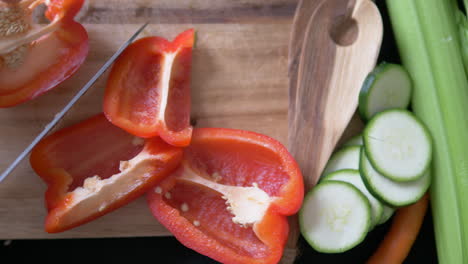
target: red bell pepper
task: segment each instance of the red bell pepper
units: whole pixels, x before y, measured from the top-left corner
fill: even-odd
[[[30,160],[33,170],[47,183],[48,187],[45,195],[48,212],[45,223],[45,230],[51,233],[60,232],[88,222],[128,203],[146,192],[176,168],[182,159],[182,150],[167,144],[158,137],[146,140],[131,135],[109,123],[102,113],[83,122],[61,130],[45,138],[33,149]]]
[[[288,234],[288,224],[286,216],[296,213],[300,208],[303,198],[303,180],[297,164],[285,148],[278,142],[266,136],[246,131],[216,128],[200,128],[194,130],[190,146],[184,149],[184,157],[181,166],[146,195],[152,214],[184,245],[198,252],[223,263],[276,263],[280,260]]]
[[[151,37],[143,38],[133,43],[126,49],[115,63],[110,73],[105,93],[104,104],[104,112],[109,120],[115,125],[139,137],[148,138],[158,135],[171,145],[178,146],[187,146],[190,142],[192,130],[190,123],[190,78],[192,55],[192,49],[194,42],[194,29],[181,33],[172,43],[160,37]]]
[[[20,2],[10,4],[0,3],[0,107],[10,107],[32,99],[55,87],[74,74],[84,61],[88,52],[88,35],[83,26],[73,20],[83,4],[83,0],[25,0]],[[41,3],[45,3],[48,6],[44,16],[52,22],[44,27],[33,26],[31,17],[33,9]]]

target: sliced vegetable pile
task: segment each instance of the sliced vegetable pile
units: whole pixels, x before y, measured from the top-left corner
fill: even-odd
[[[432,157],[432,140],[426,127],[415,115],[405,109],[409,104],[412,87],[410,79],[405,69],[399,65],[382,63],[367,78],[361,91],[359,105],[360,113],[364,119],[369,120],[362,134],[351,139],[332,155],[317,186],[306,195],[299,217],[301,232],[310,245],[317,251],[327,253],[341,253],[354,247],[364,240],[368,232],[378,225],[386,222],[397,208],[413,204],[420,200],[428,189],[431,181],[430,168]]]
[[[0,108],[14,106],[32,99],[52,89],[74,74],[83,63],[88,53],[88,36],[85,28],[73,19],[83,5],[83,0],[30,0],[28,1],[13,1],[9,5],[0,1]],[[51,24],[41,27],[32,23],[32,11],[42,3],[47,5],[45,15]]]
[[[45,197],[48,213],[45,225],[46,232],[61,232],[79,226],[119,208],[146,193],[147,201],[153,215],[186,246],[223,263],[277,263],[281,257],[288,234],[287,216],[295,214],[300,208],[303,198],[303,181],[296,162],[280,143],[268,137],[251,132],[219,128],[191,128],[190,123],[190,76],[195,35],[193,30],[187,30],[171,42],[159,37],[144,38],[130,45],[114,65],[107,84],[104,102],[104,113],[52,134],[37,145],[31,156],[31,166],[48,185]],[[459,10],[455,0],[388,0],[388,7],[404,66],[386,63],[379,65],[365,80],[359,98],[359,114],[367,123],[363,133],[351,139],[332,155],[317,186],[307,194],[299,214],[301,233],[313,248],[323,253],[341,253],[358,245],[374,227],[387,221],[396,213],[388,236],[368,263],[399,263],[404,260],[418,233],[428,205],[427,191],[430,185],[439,259],[440,263],[467,263],[468,215],[466,168],[468,153],[466,116],[468,97],[468,25],[466,15]],[[87,31],[73,19],[83,4],[83,0],[32,0],[0,5],[0,107],[10,107],[34,98],[55,87],[74,73],[84,61],[88,51]],[[43,28],[32,27],[31,11],[43,2],[47,5],[46,16],[51,23]],[[413,113],[407,110],[411,102]]]
[[[52,134],[40,142],[33,150],[30,161],[35,172],[47,183],[46,201],[48,212],[45,225],[46,232],[61,232],[84,224],[124,205],[146,193],[149,206],[154,216],[184,245],[218,261],[225,263],[276,263],[280,260],[289,232],[287,216],[295,214],[300,208],[304,194],[303,179],[297,164],[284,146],[274,139],[255,133],[241,130],[218,128],[192,128],[189,123],[190,111],[190,77],[193,45],[195,38],[194,30],[187,30],[179,35],[173,42],[157,37],[142,38],[130,45],[116,61],[109,76],[104,99],[104,113]]]

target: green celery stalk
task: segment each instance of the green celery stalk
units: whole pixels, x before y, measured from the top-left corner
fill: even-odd
[[[455,13],[456,21],[458,26],[460,37],[462,52],[466,73],[468,73],[468,21],[467,17],[464,12],[458,9],[458,1],[456,0],[452,0],[453,2]],[[465,11],[467,11],[468,7],[468,0],[464,0],[463,4],[464,2]]]
[[[431,201],[439,262],[443,264],[457,264],[468,263],[468,83],[463,63],[463,55],[459,33],[455,17],[455,7],[451,0],[387,0],[391,21],[403,63],[413,79],[414,90],[412,105],[415,114],[420,117],[430,130],[434,140],[433,171],[433,179],[431,189]]]
[[[464,58],[465,68],[465,69],[468,74],[468,19],[465,17],[464,16],[462,21],[460,21],[461,24],[459,29],[460,31],[460,35],[462,46],[463,60]]]

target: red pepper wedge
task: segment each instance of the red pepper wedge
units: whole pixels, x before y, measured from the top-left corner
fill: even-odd
[[[172,42],[159,37],[148,37],[140,39],[129,46],[122,54],[113,66],[107,84],[104,99],[104,113],[113,124],[139,137],[148,138],[158,135],[171,145],[183,147],[189,145],[192,132],[190,124],[190,86],[192,54],[192,49],[195,37],[194,30],[190,29],[182,33]]]
[[[294,214],[298,211],[302,203],[304,191],[302,176],[297,164],[285,148],[279,142],[266,136],[247,131],[218,128],[196,128],[193,133],[191,145],[184,149],[184,157],[181,166],[173,173],[147,194],[147,201],[154,216],[161,223],[184,245],[219,262],[226,263],[276,263],[280,260],[289,231],[287,216]]]
[[[74,17],[83,5],[83,0],[52,0],[48,1],[36,0],[31,0],[8,5],[0,6],[0,12],[3,16],[0,20],[0,40],[0,108],[10,107],[30,100],[52,89],[73,75],[83,63],[88,53],[88,36],[84,26],[74,21]],[[43,2],[47,4],[46,17],[52,22],[43,28],[31,27],[30,17],[33,9]]]
[[[45,138],[33,149],[30,160],[33,170],[49,185],[45,195],[48,212],[45,223],[45,230],[50,233],[62,232],[90,221],[122,206],[142,195],[175,169],[179,164],[182,158],[182,150],[166,143],[158,137],[146,140],[134,136],[112,125],[102,113],[94,117],[72,126],[61,130]]]

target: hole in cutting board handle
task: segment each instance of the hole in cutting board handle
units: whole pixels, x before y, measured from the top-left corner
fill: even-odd
[[[346,15],[342,15],[335,18],[332,23],[329,32],[330,32],[330,36],[335,43],[341,46],[348,46],[354,43],[358,36],[359,30],[358,25],[356,20]]]

